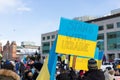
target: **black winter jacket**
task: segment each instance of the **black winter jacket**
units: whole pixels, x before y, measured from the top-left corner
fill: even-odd
[[[104,72],[100,70],[89,70],[89,71],[85,73],[83,79],[81,80],[105,80]]]

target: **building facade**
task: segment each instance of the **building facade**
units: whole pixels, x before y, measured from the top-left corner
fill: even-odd
[[[87,21],[87,22],[97,24],[99,27],[99,31],[98,40],[103,40],[104,42],[104,52],[106,57],[108,61],[112,61],[116,58],[120,58],[120,13],[115,13],[117,14],[111,14],[113,15],[106,16],[99,18]]]
[[[49,53],[50,48],[51,48],[53,43],[56,38],[58,31],[55,31],[47,33],[41,35],[41,51],[43,52],[41,52],[43,56],[50,54]]]

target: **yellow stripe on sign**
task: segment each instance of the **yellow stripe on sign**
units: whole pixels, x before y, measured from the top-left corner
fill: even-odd
[[[96,60],[97,62],[98,69],[101,69],[102,61],[103,60]]]
[[[81,58],[77,57],[76,59],[75,68],[77,70],[88,70],[88,62],[89,58]],[[98,69],[102,69],[100,68],[102,64],[102,60],[96,60],[97,62]]]
[[[96,46],[96,42],[87,40],[82,40],[84,39],[70,37],[61,35],[58,35],[58,38],[56,46],[57,44],[56,48],[56,52],[58,53],[69,54],[80,56],[93,57],[94,57],[94,54]]]
[[[89,58],[79,58],[77,57],[76,59],[75,70],[84,70],[88,71],[88,62]]]
[[[69,68],[70,67],[72,67],[73,63],[73,56],[70,56]]]

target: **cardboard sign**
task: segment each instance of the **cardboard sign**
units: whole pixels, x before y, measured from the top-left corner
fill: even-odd
[[[75,69],[78,70],[86,70],[87,72],[88,69],[88,65],[87,67],[89,58],[84,58],[80,57],[82,58],[77,57],[76,60]]]
[[[69,65],[70,67],[73,67],[75,70],[88,70],[88,61],[91,57],[85,57],[85,56],[77,56],[76,58],[74,58],[74,56],[72,56],[70,57],[70,64]],[[99,49],[97,47],[95,52],[94,59],[97,61],[97,65],[99,70],[100,69],[102,63],[103,52],[99,52]],[[75,60],[74,60],[75,59]]]
[[[94,24],[90,24],[74,20],[70,20],[63,18],[61,18],[59,31],[58,32],[58,36],[56,50],[57,53],[68,54],[76,55],[79,56],[94,57],[94,54],[96,46],[96,42],[98,31],[98,26]]]

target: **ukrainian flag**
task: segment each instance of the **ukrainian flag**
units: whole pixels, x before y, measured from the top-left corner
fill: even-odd
[[[61,18],[59,31],[58,32],[58,36],[56,50],[57,53],[69,54],[73,55],[82,56],[90,57],[94,57],[95,47],[96,49],[96,43],[98,31],[98,26],[94,24],[89,24],[87,23],[74,20],[64,19],[66,18]]]
[[[52,48],[51,48],[49,56],[48,67],[50,75],[50,80],[54,80],[56,71],[56,66],[57,60],[58,56],[57,58],[58,54],[56,52],[55,54],[56,44],[57,39],[56,39],[53,44]]]
[[[42,68],[36,80],[54,80],[55,78],[56,66],[57,58],[57,54],[55,52],[56,44],[56,40],[55,40],[53,45],[50,51],[49,58],[47,56],[47,58],[44,63]]]
[[[48,57],[47,57],[40,72],[36,80],[50,80],[50,76],[48,68]]]

